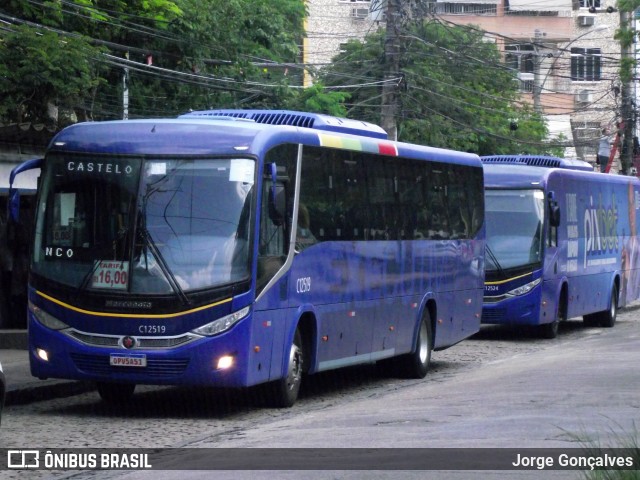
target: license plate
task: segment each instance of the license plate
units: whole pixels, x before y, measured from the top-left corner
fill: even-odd
[[[120,367],[147,367],[146,355],[144,354],[110,354],[110,365]]]

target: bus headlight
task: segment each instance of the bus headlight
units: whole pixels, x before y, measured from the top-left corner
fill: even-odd
[[[539,278],[535,280],[515,289],[508,292],[507,291],[507,295],[518,296],[524,295],[525,294],[529,292],[536,286],[540,283],[541,279]]]
[[[251,307],[245,307],[245,308],[200,327],[193,330],[192,332],[202,335],[211,336],[219,334],[229,329],[239,321],[248,315]]]
[[[52,315],[48,313],[39,307],[35,305],[30,301],[28,305],[30,311],[41,324],[51,329],[56,330],[60,330],[64,329],[69,328],[69,326]]]

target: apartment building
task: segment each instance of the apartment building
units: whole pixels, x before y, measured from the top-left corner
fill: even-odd
[[[620,45],[613,37],[620,20],[614,0],[430,0],[426,14],[437,16],[445,21],[461,25],[475,25],[483,29],[504,54],[505,64],[512,68],[521,93],[521,100],[528,103],[544,115],[550,130],[550,137],[562,140],[567,146],[565,155],[595,162],[598,138],[603,127],[615,127],[620,115],[620,86],[619,75]],[[305,48],[305,63],[320,66],[329,63],[332,56],[339,52],[341,43],[351,38],[361,38],[369,31],[384,25],[385,0],[362,1],[358,0],[307,0],[309,7],[308,36]]]
[[[382,0],[307,0],[308,14],[306,25],[306,37],[303,50],[304,62],[309,68],[310,76],[307,77],[307,84],[311,83],[314,70],[329,64],[334,56],[340,52],[342,45],[352,39],[362,39],[368,34],[383,25],[385,5]]]

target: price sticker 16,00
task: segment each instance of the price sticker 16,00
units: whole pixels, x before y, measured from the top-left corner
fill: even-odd
[[[97,260],[94,266],[94,272],[92,278],[91,287],[96,288],[118,290],[127,290],[129,271],[129,262],[123,261]]]

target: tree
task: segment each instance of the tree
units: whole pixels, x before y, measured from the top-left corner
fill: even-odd
[[[126,2],[107,0],[62,0],[35,2],[31,0],[9,0],[0,10],[14,19],[8,33],[0,32],[0,55],[9,74],[16,60],[40,70],[40,77],[46,77],[50,88],[41,92],[42,78],[10,76],[8,81],[0,85],[0,95],[21,89],[34,94],[31,101],[3,101],[6,95],[0,96],[0,122],[15,122],[24,117],[39,117],[51,99],[75,98],[73,109],[82,110],[80,118],[109,119],[121,117],[123,80],[128,70],[129,117],[154,116],[172,116],[190,109],[245,106],[280,107],[294,96],[287,85],[301,83],[295,64],[298,59],[298,47],[304,34],[303,22],[306,12],[304,2],[296,0],[134,0]],[[19,57],[8,50],[8,46],[17,43],[32,45],[42,33],[44,38],[33,48],[23,48]],[[53,60],[39,64],[44,54],[67,64],[59,67]],[[10,105],[20,103],[25,113],[18,115],[18,109]],[[67,59],[56,57],[56,50],[64,51]],[[73,86],[76,93],[70,96],[64,93]],[[72,43],[76,49],[60,47]]]
[[[347,117],[347,111],[344,102],[351,96],[345,92],[327,90],[323,84],[319,82],[295,95],[291,95],[284,108],[309,112],[321,113],[338,117]]]
[[[380,31],[368,36],[364,42],[350,41],[321,76],[326,86],[350,88],[351,103],[347,104],[349,116],[376,123],[380,121],[381,81],[392,81],[396,87],[399,101],[398,140],[485,154],[514,153],[559,153],[559,149],[544,143],[547,132],[544,120],[527,106],[518,102],[518,91],[511,72],[504,66],[495,45],[484,41],[482,32],[472,28],[447,26],[435,21],[421,20],[407,25],[399,34],[402,46],[399,78],[384,79],[384,32]]]
[[[25,26],[20,26],[3,37],[0,49],[0,91],[3,99],[0,103],[0,118],[8,123],[19,122],[28,122],[53,124],[74,122],[77,111],[82,110],[85,102],[89,101],[96,88],[103,83],[98,75],[98,70],[86,59],[100,50],[91,46],[84,37],[62,37],[56,33],[45,30],[41,32]]]
[[[640,0],[618,0],[617,4],[619,9],[620,21],[619,27],[613,37],[620,42],[621,51],[620,68],[621,94],[621,113],[623,141],[620,155],[621,163],[621,173],[626,174],[630,173],[633,159],[635,120],[635,116],[632,99],[632,84],[635,67],[637,63],[631,53],[637,32],[634,27],[632,19],[634,13],[640,6]]]

